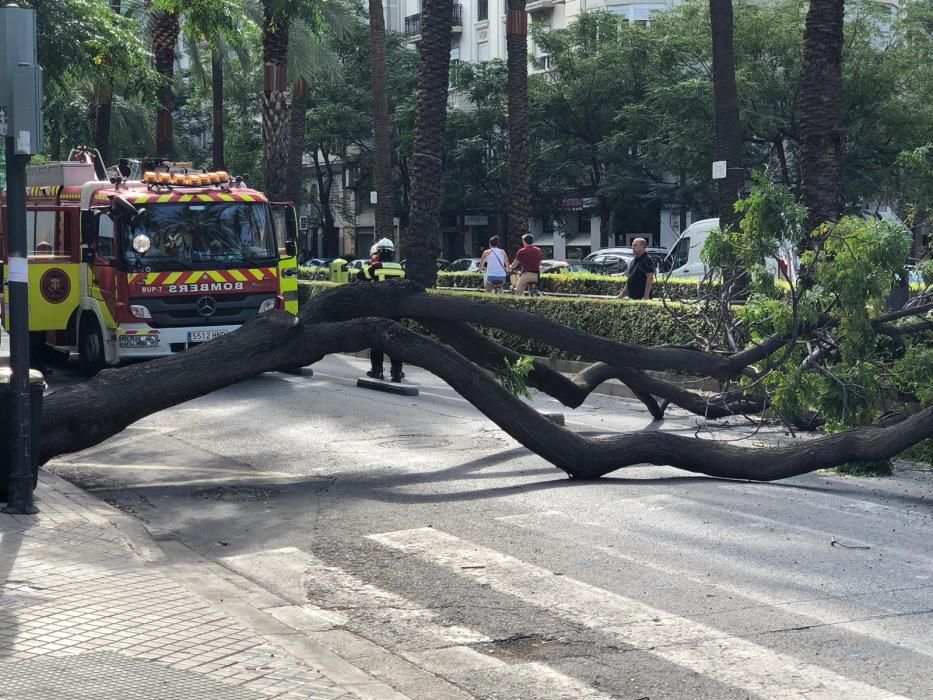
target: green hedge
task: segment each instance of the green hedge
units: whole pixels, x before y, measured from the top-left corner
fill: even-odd
[[[538,287],[540,291],[553,293],[616,296],[625,288],[626,276],[615,277],[586,273],[542,274]],[[655,296],[663,295],[669,298],[682,299],[693,299],[697,298],[698,282],[694,280],[675,278],[666,279],[658,277],[655,283]],[[471,289],[482,289],[484,284],[482,273],[454,273],[440,272],[438,276],[438,287],[445,287]]]
[[[563,297],[531,297],[477,293],[448,292],[436,289],[435,294],[448,294],[496,303],[537,314],[556,322],[613,340],[649,346],[666,345],[688,345],[695,339],[692,333],[666,311],[661,302]],[[585,358],[559,351],[541,343],[497,329],[486,328],[484,332],[501,343],[523,354],[572,360]],[[300,281],[299,286],[300,303],[334,287],[333,283]],[[699,320],[694,307],[669,304],[675,306],[685,314],[687,325],[699,327]]]

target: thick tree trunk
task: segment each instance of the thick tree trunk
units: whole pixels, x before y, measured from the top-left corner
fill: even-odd
[[[421,286],[430,287],[436,283],[442,180],[444,172],[445,140],[449,71],[452,0],[424,0],[422,12],[422,32],[419,47],[419,70],[417,92],[417,107],[412,162],[411,216],[402,247],[407,258],[406,268],[407,276]]]
[[[369,0],[370,41],[371,53],[373,108],[373,129],[374,143],[373,166],[374,189],[378,195],[375,210],[375,241],[385,237],[395,240],[393,213],[392,159],[390,129],[390,114],[388,94],[388,74],[385,49],[385,25],[381,0]]]
[[[173,128],[174,80],[174,67],[176,46],[180,27],[178,13],[160,10],[150,13],[150,23],[156,71],[163,80],[157,91],[158,99],[155,146],[157,157],[171,159],[174,153]]]
[[[213,46],[211,56],[212,108],[212,163],[214,171],[226,171],[224,142],[225,138],[224,89],[224,81],[222,57],[217,46]]]
[[[298,207],[303,201],[303,169],[305,125],[307,110],[309,90],[308,84],[302,76],[292,85],[292,102],[289,118],[287,182],[286,187],[286,200],[291,202]]]
[[[263,0],[263,18],[262,37],[264,72],[264,84],[262,102],[262,117],[264,148],[264,167],[265,193],[270,200],[285,200],[287,193],[287,181],[288,109],[286,93],[287,81],[288,18],[276,13],[274,0]]]
[[[693,472],[726,478],[765,480],[780,479],[851,461],[879,461],[890,457],[933,434],[933,407],[891,425],[871,425],[786,447],[754,448],[654,431],[627,433],[598,437],[584,437],[555,424],[501,387],[498,381],[451,347],[385,319],[367,317],[335,320],[357,310],[369,317],[378,306],[421,310],[404,314],[412,319],[445,317],[452,300],[417,292],[417,286],[405,281],[379,285],[347,284],[313,299],[302,311],[298,324],[285,312],[270,312],[255,318],[236,331],[187,352],[139,365],[103,371],[91,382],[63,388],[44,399],[41,456],[42,461],[94,445],[145,416],[266,371],[310,364],[331,353],[359,351],[377,344],[383,346],[392,357],[424,368],[440,377],[513,438],[574,478],[595,478],[638,463],[667,464]],[[628,367],[628,355],[619,354],[618,367]]]
[[[97,88],[97,97],[95,106],[94,125],[94,145],[101,155],[104,166],[110,163],[110,155],[109,151],[113,92],[113,80],[110,72],[112,68],[108,60],[102,67],[103,76]],[[110,0],[110,7],[118,16],[121,12],[121,0]]]
[[[112,85],[99,88],[95,110],[94,133],[94,146],[100,152],[102,161],[105,167],[110,163],[110,155],[109,150],[112,107]]]
[[[709,8],[712,34],[713,80],[714,96],[714,157],[716,161],[727,161],[727,177],[718,181],[720,228],[737,228],[738,220],[734,210],[734,205],[745,185],[745,173],[742,160],[742,140],[735,72],[735,61],[733,43],[733,15],[732,0],[710,0]]]
[[[811,0],[806,20],[804,38],[804,53],[800,89],[800,160],[802,201],[808,210],[807,227],[811,232],[823,223],[836,221],[844,208],[845,200],[844,171],[844,133],[842,125],[842,67],[844,0]]]
[[[528,215],[530,194],[529,187],[528,62],[526,0],[508,0],[508,10],[506,23],[508,115],[509,119],[509,228],[510,238],[516,242],[521,240],[521,236],[529,232]]]

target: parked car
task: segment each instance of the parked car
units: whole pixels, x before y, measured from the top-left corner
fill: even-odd
[[[602,266],[605,270],[604,274],[626,274],[628,270],[629,264],[635,257],[634,250],[630,247],[617,247],[601,249],[585,257],[583,262]]]
[[[350,262],[348,266],[349,270],[359,271],[363,269],[364,265],[368,264],[371,261],[368,258],[364,259],[355,259]]]
[[[540,270],[542,274],[546,274],[565,273],[571,271],[570,264],[566,261],[550,259],[542,260]]]
[[[437,271],[446,271],[451,261],[441,258],[436,259]],[[407,259],[403,259],[400,263],[404,269],[406,267]]]
[[[460,258],[450,263],[444,271],[447,272],[478,272],[479,270],[480,258]]]
[[[593,274],[610,275],[610,267],[602,263],[575,260],[573,261],[568,261],[569,272],[575,273],[580,272],[584,272]]]
[[[335,258],[307,258],[300,264],[305,267],[323,267],[328,268]]]

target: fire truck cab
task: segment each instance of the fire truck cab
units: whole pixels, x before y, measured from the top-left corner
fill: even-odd
[[[279,307],[297,316],[296,218],[292,205],[269,203],[264,195],[221,172],[206,172],[173,164],[159,164],[136,180],[109,176],[89,158],[30,167],[27,172],[27,238],[29,281],[29,327],[31,339],[79,355],[81,369],[89,374],[128,359],[146,359],[174,354],[233,330],[257,315]],[[0,271],[4,267],[10,253],[5,192],[0,201]],[[5,329],[9,330],[8,286],[4,285],[2,316]]]

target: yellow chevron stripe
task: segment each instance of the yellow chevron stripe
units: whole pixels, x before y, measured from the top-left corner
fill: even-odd
[[[213,281],[218,282],[227,282],[226,278],[218,271],[210,271],[207,273]]]
[[[204,194],[201,194],[197,195],[200,200],[201,201],[205,202],[209,202],[214,201],[214,198],[210,195]]]
[[[242,201],[252,202],[256,201],[255,197],[252,195],[246,194],[243,194],[239,195]]]
[[[172,194],[165,194],[160,196],[159,196],[156,201],[158,203],[165,203],[171,201],[171,200],[173,196]]]
[[[277,268],[268,268],[268,271],[272,277],[276,277],[278,276],[278,272]]]
[[[167,277],[165,281],[166,284],[172,284],[176,283],[183,273],[179,272],[174,272]]]
[[[248,277],[246,277],[243,273],[238,270],[228,270],[228,272],[236,281],[244,282],[248,281]]]
[[[140,204],[144,204],[148,202],[151,195],[145,194],[136,197],[135,202]]]
[[[180,202],[188,202],[192,200],[194,196],[195,195],[189,194],[184,194],[186,195],[182,195],[179,199]]]
[[[149,273],[146,277],[146,279],[145,284],[149,285],[154,283],[157,278],[159,274],[160,273]]]
[[[264,279],[265,277],[261,269],[251,269],[247,271],[256,279],[260,281]]]
[[[232,202],[236,201],[236,200],[232,195],[226,194],[220,194],[216,196],[222,201],[228,202]]]
[[[194,272],[187,275],[184,279],[184,283],[188,283],[188,284],[196,282],[200,277],[202,273],[200,272]]]

